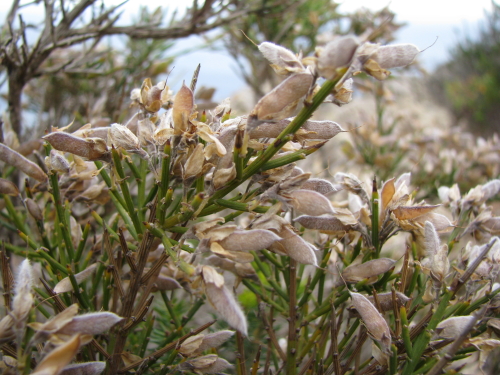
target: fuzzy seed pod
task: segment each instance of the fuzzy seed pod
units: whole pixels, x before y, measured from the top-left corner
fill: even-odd
[[[303,183],[300,189],[311,190],[315,191],[323,195],[327,196],[334,193],[338,192],[340,189],[336,187],[329,181],[323,179],[315,178],[311,178]]]
[[[86,159],[90,161],[102,160],[102,161],[110,162],[110,155],[105,141],[100,138],[80,138],[64,132],[54,132],[42,137],[42,138],[51,144],[58,151],[68,152]]]
[[[21,264],[19,268],[19,272],[17,276],[14,291],[14,298],[12,304],[12,311],[11,313],[20,324],[27,317],[32,306],[34,299],[31,292],[33,279],[32,279],[33,271],[29,260],[25,259]]]
[[[19,191],[16,185],[12,182],[11,181],[6,179],[0,178],[0,194],[4,194],[9,195],[14,197],[19,195]]]
[[[72,291],[73,287],[69,278],[70,277],[66,277],[59,281],[53,289],[55,293],[60,293]],[[74,275],[75,278],[78,284],[80,283],[92,275],[95,270],[97,266],[97,262],[88,267],[84,270]]]
[[[237,302],[233,294],[224,286],[224,278],[211,267],[207,266],[203,266],[201,272],[205,287],[206,294],[209,301],[214,308],[228,323],[232,327],[239,331],[244,335],[247,336],[247,325],[246,318],[241,308]]]
[[[303,65],[294,53],[287,49],[281,46],[268,42],[262,42],[258,47],[260,51],[267,60],[271,62],[271,66],[277,74],[282,75],[289,75],[295,72],[300,72],[305,70]]]
[[[50,156],[45,158],[45,163],[49,170],[49,171],[58,173],[65,174],[70,172],[70,164],[63,155],[59,152],[55,150],[50,150]]]
[[[204,334],[193,336],[187,339],[183,342],[179,351],[185,356],[193,356],[201,354],[204,351],[213,348],[217,348],[234,335],[234,331],[227,330],[223,330],[210,334],[202,335]]]
[[[77,316],[72,319],[72,321],[57,331],[58,334],[71,335],[76,334],[93,335],[100,334],[107,331],[116,324],[122,321],[124,319],[111,312],[97,312]]]
[[[281,240],[281,238],[271,231],[263,229],[255,229],[253,230],[237,230],[219,242],[221,246],[228,250],[235,251],[255,251],[265,249],[277,241]]]
[[[78,304],[73,304],[55,316],[51,318],[44,323],[35,322],[29,323],[30,328],[37,331],[31,340],[31,343],[36,344],[46,340],[50,334],[56,332],[62,328],[67,324],[75,317],[78,312]]]
[[[138,154],[139,155],[144,158],[147,158],[147,153],[141,148],[141,144],[139,140],[136,135],[125,126],[115,123],[109,128],[108,143],[116,148],[120,148],[126,151]]]
[[[74,364],[66,366],[60,374],[61,375],[98,375],[102,373],[106,367],[106,362],[94,361],[96,362],[87,362]]]
[[[353,225],[345,225],[342,221],[335,217],[330,215],[314,216],[302,215],[293,221],[297,222],[307,229],[319,230],[323,233],[332,234],[340,232],[348,232],[353,229]]]
[[[270,92],[260,99],[252,111],[249,119],[247,125],[248,130],[251,131],[263,121],[268,120],[281,120],[291,115],[294,111],[302,98],[308,93],[313,81],[313,76],[308,72],[303,72],[294,74],[282,82]]]
[[[391,69],[397,67],[403,67],[411,64],[420,51],[415,45],[411,44],[397,44],[384,46],[379,47],[375,53],[371,58],[378,63],[379,67],[383,69]]]
[[[393,268],[396,261],[388,258],[379,258],[361,264],[355,265],[351,265],[345,268],[342,273],[342,277],[346,282],[351,283],[356,283],[365,279],[367,279],[371,282],[375,282],[377,280],[377,276],[383,274],[387,272],[392,268]]]
[[[391,347],[391,336],[389,327],[386,321],[373,304],[364,296],[358,293],[350,292],[351,299],[354,306],[360,315],[363,322],[372,338],[381,344],[384,353],[390,355],[392,354]]]
[[[190,88],[183,83],[182,87],[177,93],[175,97],[172,111],[172,115],[174,126],[175,135],[181,135],[187,131],[189,118],[194,107],[194,97],[192,92]]]
[[[300,263],[305,264],[309,264],[317,266],[317,260],[314,252],[316,248],[307,242],[295,232],[292,226],[288,224],[282,224],[282,228],[277,234],[284,239],[273,243],[268,249],[279,254],[283,254],[288,256]]]
[[[301,139],[322,140],[327,140],[332,138],[341,132],[345,131],[338,123],[331,121],[323,121],[307,120],[301,128],[299,136]],[[251,139],[268,138],[275,138],[285,129],[292,120],[290,117],[279,121],[276,123],[264,123],[253,129],[249,133]]]
[[[154,283],[155,285],[154,291],[168,291],[178,289],[182,289],[182,286],[176,279],[166,276],[160,274],[157,278]]]
[[[393,311],[393,301],[392,292],[388,292],[384,293],[377,294],[377,298],[382,312]],[[396,292],[396,302],[398,307],[402,307],[411,299],[400,292]],[[359,315],[355,308],[348,308],[350,316],[355,316]],[[374,298],[373,296],[368,296],[367,298],[371,303],[375,305]]]
[[[42,210],[34,200],[30,198],[26,198],[25,201],[26,206],[28,211],[33,218],[38,221],[42,221],[43,219],[43,215]]]
[[[247,252],[241,251],[233,251],[224,249],[219,243],[215,242],[210,245],[210,251],[218,256],[240,263],[249,263],[255,260],[252,254]]]
[[[427,205],[425,206],[400,206],[392,211],[395,217],[399,220],[411,220],[430,212],[439,207],[441,205]]]
[[[331,41],[319,52],[318,63],[318,71],[320,76],[330,80],[336,77],[337,73],[337,69],[346,66],[350,64],[357,49],[360,43],[357,37],[350,35],[338,37]]]
[[[180,364],[177,368],[182,371],[193,371],[202,374],[215,374],[220,373],[226,369],[232,367],[230,363],[214,354],[204,356],[195,358],[187,361]]]
[[[455,339],[460,336],[465,328],[475,317],[473,316],[458,316],[456,317],[452,317],[445,320],[439,323],[436,328],[436,333],[440,338],[449,339]]]
[[[315,191],[302,189],[297,189],[287,194],[287,198],[291,200],[290,204],[297,210],[307,215],[318,216],[324,214],[335,214],[335,211],[332,206],[329,200],[323,195]]]
[[[41,182],[45,182],[48,178],[44,171],[40,167],[23,156],[2,143],[0,143],[0,161],[4,162],[8,165],[12,166],[18,169],[27,175]]]

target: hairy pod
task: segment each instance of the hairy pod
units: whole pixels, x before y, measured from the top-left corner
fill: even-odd
[[[23,156],[2,143],[0,143],[0,161],[4,162],[8,165],[12,166],[18,169],[27,175],[41,182],[45,182],[48,178],[44,171],[40,167]]]
[[[53,132],[43,137],[41,137],[52,145],[56,150],[71,153],[91,161],[95,161],[100,160],[110,162],[110,154],[105,141],[101,138],[80,138],[64,132]]]
[[[326,44],[324,48],[319,51],[318,64],[318,71],[320,76],[330,80],[336,77],[337,73],[337,69],[346,66],[350,64],[358,47],[360,44],[358,38],[352,35],[338,37]]]
[[[175,135],[180,135],[187,131],[189,118],[194,107],[194,97],[193,93],[190,88],[183,83],[181,88],[175,96],[172,111],[172,115],[174,126]]]

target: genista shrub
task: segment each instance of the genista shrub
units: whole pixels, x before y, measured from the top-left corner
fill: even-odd
[[[410,172],[368,185],[349,170],[341,170],[330,180],[315,178],[295,165],[322,147],[337,147],[331,139],[347,130],[329,119],[311,120],[312,113],[326,100],[341,105],[350,103],[354,76],[361,71],[380,80],[388,78],[389,69],[410,64],[420,51],[409,44],[381,46],[354,36],[342,36],[317,49],[314,56],[305,57],[269,42],[258,46],[283,81],[259,100],[249,115],[232,117],[229,100],[209,112],[197,112],[194,94],[199,69],[190,80],[172,89],[164,82],[154,84],[148,78],[130,94],[130,104],[136,111],[127,123],[101,128],[88,123],[70,135],[65,128],[55,128],[44,137],[45,160],[36,164],[2,144],[0,158],[5,164],[0,186],[2,197],[2,229],[13,240],[3,241],[0,259],[4,308],[0,323],[1,367],[5,374],[224,374],[439,374],[442,370],[459,372],[475,356],[473,372],[481,368],[489,351],[497,345],[497,277],[500,266],[500,220],[489,205],[500,190],[500,181],[495,179],[462,193],[457,185],[439,187],[439,201],[420,201],[412,187]],[[392,237],[402,237],[406,231],[407,244],[394,251]],[[23,185],[8,179],[14,170],[27,176]]]

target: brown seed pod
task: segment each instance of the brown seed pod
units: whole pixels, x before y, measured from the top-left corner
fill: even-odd
[[[375,53],[371,58],[377,62],[381,69],[389,69],[397,67],[403,67],[411,64],[420,51],[415,45],[411,44],[397,44],[384,46],[379,47]]]
[[[314,253],[315,248],[296,233],[291,225],[287,224],[283,224],[281,229],[278,233],[282,240],[274,242],[268,249],[279,254],[283,254],[288,256],[300,263],[305,264],[309,264],[317,266],[317,261],[316,256]]]
[[[252,230],[239,230],[235,231],[220,242],[221,246],[228,250],[235,251],[255,251],[264,249],[271,245],[276,241],[281,240],[281,237],[268,230],[262,229],[254,229]]]
[[[23,156],[0,142],[0,161],[4,162],[8,165],[12,166],[18,169],[27,175],[41,182],[45,182],[48,178],[44,172],[39,166],[27,159]]]
[[[49,170],[49,171],[58,173],[65,174],[70,172],[70,164],[63,155],[59,152],[55,150],[50,150],[50,156],[45,158],[45,163]]]
[[[102,312],[98,312],[75,316],[69,323],[56,332],[58,334],[70,335],[77,334],[95,335],[103,333],[107,331],[116,324],[124,320],[121,317],[111,312],[104,311]]]
[[[271,66],[277,74],[282,75],[289,75],[295,72],[304,71],[305,69],[303,65],[297,57],[293,52],[281,46],[268,42],[262,42],[258,47],[260,51],[264,56],[267,60],[271,62]]]
[[[56,150],[71,153],[91,161],[100,160],[110,162],[110,153],[104,140],[100,138],[80,138],[64,132],[53,132],[43,137],[43,139],[50,143]]]
[[[0,194],[4,194],[12,196],[17,196],[19,195],[19,191],[17,187],[14,183],[9,180],[1,178],[0,179]]]
[[[321,231],[323,233],[328,233],[347,232],[353,229],[353,225],[345,225],[342,221],[335,217],[330,215],[314,216],[302,215],[293,221],[297,222],[307,229],[312,229]]]
[[[342,36],[336,38],[327,44],[323,49],[319,51],[318,64],[318,69],[319,75],[327,79],[333,79],[337,74],[337,69],[346,66],[351,62],[356,51],[360,43],[357,37],[350,35]]]
[[[393,305],[392,292],[388,292],[386,293],[381,293],[377,294],[377,298],[382,312],[391,311],[393,310]],[[399,308],[403,306],[411,299],[404,294],[400,292],[396,292],[396,302]],[[359,316],[357,310],[353,307],[348,308],[350,316]],[[375,305],[373,296],[368,296],[367,298],[371,303]]]
[[[392,354],[391,347],[391,336],[389,327],[386,321],[373,304],[364,296],[358,293],[350,292],[351,299],[354,306],[358,312],[371,337],[381,344],[384,353],[390,355]]]
[[[313,76],[308,72],[301,72],[292,75],[282,82],[270,92],[260,99],[252,111],[248,120],[247,126],[249,131],[253,130],[261,121],[270,120],[280,120],[289,116],[293,113],[301,99],[308,93],[313,81]]]
[[[365,279],[375,282],[378,275],[388,272],[394,265],[397,261],[387,258],[379,258],[360,264],[356,265],[352,265],[345,268],[342,273],[342,277],[346,282],[351,283],[356,283]]]
[[[38,221],[42,221],[43,219],[43,214],[41,209],[37,203],[32,199],[30,198],[26,198],[25,201],[26,206],[28,211],[34,219]]]
[[[304,131],[299,135],[303,139],[316,139],[327,140],[332,138],[344,130],[338,123],[331,121],[323,121],[307,120],[301,128]],[[251,139],[266,138],[275,138],[285,129],[292,120],[293,119],[284,119],[274,123],[263,123],[249,132],[250,137]]]
[[[60,375],[97,375],[102,374],[106,366],[106,362],[98,361],[88,362],[73,364],[64,367],[64,368]]]
[[[335,212],[329,200],[323,195],[315,191],[302,189],[297,189],[287,194],[287,198],[291,199],[290,203],[295,209],[307,215],[316,216],[324,214],[334,214]]]
[[[330,181],[323,179],[315,178],[311,178],[303,183],[300,189],[311,190],[315,191],[323,195],[327,196],[330,194],[338,192],[340,189],[334,186]]]
[[[174,126],[175,135],[180,135],[187,131],[189,118],[194,107],[194,97],[193,93],[190,88],[183,83],[181,88],[175,96],[172,111],[172,115]]]
[[[473,316],[457,316],[446,319],[438,324],[435,331],[437,335],[441,338],[450,339],[454,339],[460,336],[471,320],[476,318]]]

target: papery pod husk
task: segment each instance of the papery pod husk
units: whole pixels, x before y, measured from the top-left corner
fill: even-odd
[[[47,167],[51,172],[55,172],[63,174],[69,173],[70,171],[70,165],[66,158],[57,151],[53,150],[50,151],[50,156],[46,157],[45,159],[45,163]]]
[[[335,217],[330,215],[314,216],[302,215],[293,221],[297,222],[307,229],[319,230],[321,233],[332,234],[349,232],[356,227],[352,225],[345,225],[342,221]]]
[[[299,136],[303,139],[320,140],[327,140],[333,138],[338,134],[345,131],[338,123],[326,120],[325,121],[307,120],[301,128],[304,132]],[[264,122],[257,127],[248,132],[251,139],[266,138],[276,138],[288,125],[293,119],[287,118],[274,123],[268,123]]]
[[[9,315],[12,315],[18,327],[23,324],[29,313],[32,307],[34,300],[32,293],[33,275],[33,270],[29,259],[25,259],[20,264],[18,273],[15,280],[14,291],[14,297],[12,301],[12,309]]]
[[[436,334],[441,338],[448,339],[455,339],[462,334],[465,328],[474,318],[474,316],[458,316],[456,317],[451,317],[443,321],[438,324],[435,330]]]
[[[91,161],[98,161],[100,160],[108,162],[111,160],[110,153],[104,140],[100,138],[80,138],[64,132],[54,132],[42,137],[42,138],[51,144],[56,150],[71,153]]]
[[[316,216],[327,214],[335,214],[335,211],[332,206],[329,200],[323,195],[314,191],[310,190],[301,189],[297,189],[287,194],[286,198],[290,198],[290,204],[297,210],[307,215]]]
[[[88,362],[73,364],[66,366],[60,374],[61,375],[99,375],[105,370],[106,366],[106,362],[98,361],[93,362]]]
[[[237,251],[227,250],[222,247],[219,243],[215,242],[210,245],[210,251],[218,256],[234,261],[234,262],[247,263],[254,261],[254,258],[252,254],[244,251]]]
[[[500,318],[491,318],[493,319],[489,319],[487,323],[488,328],[491,328],[493,331],[497,336],[498,337],[500,337]]]
[[[397,67],[404,67],[412,63],[415,58],[420,52],[416,46],[412,44],[396,44],[392,45],[382,46],[377,49],[377,51],[370,57],[376,61],[381,68],[385,69],[389,69]]]
[[[262,229],[254,229],[252,230],[239,230],[235,231],[227,237],[220,241],[221,246],[228,250],[235,251],[255,251],[265,249],[277,241],[281,240],[281,237],[268,230]]]
[[[291,225],[287,224],[283,224],[281,229],[277,234],[284,239],[274,242],[268,249],[279,254],[288,256],[300,263],[305,264],[309,264],[317,266],[317,259],[314,252],[315,248],[296,233]]]
[[[381,293],[377,294],[377,298],[379,303],[379,305],[383,313],[384,312],[393,311],[393,299],[392,292],[387,292],[385,293]],[[404,306],[411,299],[404,294],[400,292],[396,292],[396,303],[398,308]],[[359,316],[358,311],[353,307],[348,308],[350,316]],[[372,296],[367,296],[366,298],[375,306],[374,297]]]
[[[107,142],[108,132],[109,134],[109,127],[99,127],[95,128],[89,127],[87,128],[84,126],[79,129],[71,134],[77,137],[84,138],[100,138]]]
[[[7,165],[12,166],[18,169],[27,175],[37,180],[37,181],[44,182],[48,180],[48,177],[42,169],[36,164],[27,159],[23,156],[0,142],[0,160],[6,163]]]
[[[242,278],[255,278],[256,274],[255,269],[249,264],[233,262],[232,260],[227,259],[212,255],[206,258],[207,263],[211,265],[232,273]]]
[[[120,322],[124,319],[111,312],[102,311],[104,312],[98,312],[81,315],[75,317],[67,324],[58,331],[56,332],[59,334],[70,335],[78,333],[88,335],[93,335],[100,334],[107,331],[116,324]]]
[[[67,324],[77,315],[78,311],[78,304],[73,304],[44,323],[35,322],[29,323],[30,328],[36,331],[35,335],[31,338],[31,343],[36,344],[46,340],[50,334],[56,332],[62,328]]]
[[[230,290],[223,285],[218,287],[215,283],[209,283],[205,282],[205,293],[210,303],[213,307],[231,327],[237,330],[247,337],[247,324],[245,315],[236,300],[233,293],[229,291]]]
[[[337,69],[346,66],[350,64],[360,43],[357,37],[352,35],[345,36],[340,36],[329,42],[321,49],[317,50],[318,58],[318,66],[317,66],[319,75],[327,79],[334,79],[337,75]]]
[[[38,204],[32,199],[30,198],[26,198],[25,200],[25,204],[27,208],[28,211],[33,218],[38,221],[42,221],[43,219],[43,214],[42,210]]]
[[[389,327],[386,321],[373,304],[364,296],[358,293],[350,292],[351,299],[354,306],[358,312],[368,332],[372,338],[380,343],[385,354],[391,355],[391,335]]]
[[[376,277],[387,272],[392,268],[393,268],[396,261],[392,259],[386,258],[377,258],[364,263],[355,265],[351,265],[345,268],[342,273],[342,278],[348,283],[356,283],[363,280],[367,279],[373,281],[371,282],[376,282]]]
[[[281,120],[291,115],[296,108],[300,101],[308,92],[313,82],[313,76],[308,72],[302,72],[293,74],[282,82],[270,92],[260,99],[252,111],[247,124],[248,130],[252,130],[260,121],[271,120]],[[251,122],[257,120],[257,122]]]
[[[73,291],[73,286],[68,276],[59,281],[53,289],[55,293],[61,293],[66,292]],[[75,280],[78,284],[91,276],[97,267],[97,263],[94,263],[86,268],[86,269],[74,275]]]
[[[195,371],[202,374],[216,374],[221,372],[233,366],[230,363],[214,354],[204,356],[195,358],[186,361],[177,366],[177,369],[183,371]]]
[[[302,184],[301,188],[307,190],[312,190],[317,192],[323,195],[327,196],[334,193],[338,192],[340,189],[336,188],[330,181],[324,179],[316,178],[311,178],[306,181]]]
[[[295,72],[299,72],[305,70],[304,66],[293,52],[281,46],[268,42],[263,42],[258,46],[259,50],[263,55],[266,59],[272,63],[271,65],[275,72],[280,75],[289,75]]]
[[[218,168],[214,171],[213,175],[212,182],[214,189],[214,190],[218,190],[226,186],[226,184],[235,179],[237,174],[236,169],[234,163],[232,163],[230,167],[226,168]]]
[[[391,72],[387,70],[380,67],[377,61],[376,61],[372,59],[368,59],[365,63],[363,67],[364,71],[369,75],[375,78],[380,81],[387,79],[390,76]]]
[[[428,205],[424,206],[400,206],[391,211],[398,220],[411,220],[430,212],[441,206],[441,205]]]
[[[194,96],[190,88],[183,83],[181,88],[175,96],[172,111],[172,115],[174,126],[175,135],[180,135],[187,131],[189,118],[194,107]]]
[[[15,197],[19,195],[19,190],[17,186],[11,181],[6,179],[0,178],[0,194],[4,194]]]
[[[80,347],[81,343],[81,334],[76,334],[69,340],[64,344],[56,348],[50,352],[39,362],[32,375],[38,375],[59,374],[64,368],[74,357],[78,351]]]

